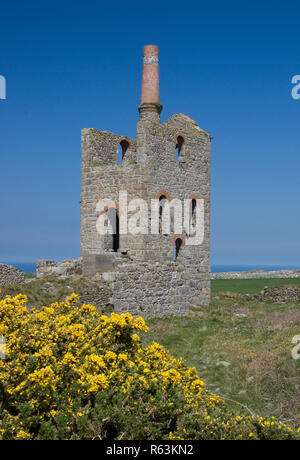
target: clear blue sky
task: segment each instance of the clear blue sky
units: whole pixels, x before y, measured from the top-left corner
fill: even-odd
[[[160,83],[163,121],[174,113],[182,112],[196,120],[201,127],[213,135],[212,154],[211,262],[218,263],[300,265],[300,215],[299,211],[300,181],[300,143],[299,128],[300,102],[291,98],[291,77],[300,73],[299,40],[300,5],[290,1],[213,1],[209,2],[168,0],[147,2],[55,1],[1,1],[0,56],[0,73],[7,79],[7,101],[0,101],[1,198],[0,207],[0,261],[33,261],[39,258],[66,258],[79,256],[80,200],[80,129],[89,126],[135,137],[140,95],[143,44],[157,44],[160,48]]]

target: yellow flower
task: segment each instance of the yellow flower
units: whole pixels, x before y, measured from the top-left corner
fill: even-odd
[[[118,356],[119,361],[127,361],[127,354],[123,353],[120,353]]]
[[[25,440],[30,438],[30,434],[25,432],[24,430],[21,430],[17,433],[16,438],[16,439],[21,440]]]
[[[92,304],[78,305],[79,296],[73,294],[64,302],[54,302],[51,306],[29,310],[26,305],[27,299],[24,295],[0,299],[0,335],[4,335],[6,340],[6,360],[0,360],[0,385],[5,391],[7,403],[0,416],[0,438],[30,439],[30,427],[49,422],[59,414],[66,420],[65,427],[71,438],[74,421],[85,414],[92,415],[93,405],[101,396],[109,402],[110,395],[124,405],[124,413],[128,412],[127,401],[131,404],[130,409],[135,408],[153,415],[152,406],[156,412],[157,393],[159,389],[159,404],[171,413],[174,407],[178,421],[178,430],[169,434],[169,439],[186,439],[191,433],[181,424],[180,417],[189,412],[203,424],[203,431],[211,438],[220,438],[220,429],[224,438],[233,437],[236,429],[236,438],[255,438],[250,429],[253,418],[241,415],[221,413],[225,402],[218,396],[205,389],[205,383],[199,378],[196,368],[187,368],[182,360],[176,359],[162,346],[155,342],[144,348],[137,332],[147,332],[148,328],[142,317],[134,319],[130,313],[120,314],[100,315]],[[254,419],[263,429],[271,427],[272,433],[277,429],[281,437],[286,433],[300,436],[300,427],[297,431],[273,418],[269,420],[259,417]],[[79,410],[77,401],[84,401],[84,413]],[[22,409],[25,403],[29,409],[24,417]],[[219,407],[217,418],[212,414],[215,407]]]

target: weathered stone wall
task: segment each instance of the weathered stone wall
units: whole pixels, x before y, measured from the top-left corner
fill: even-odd
[[[82,261],[79,259],[70,259],[59,263],[53,260],[38,260],[36,266],[36,272],[37,278],[44,278],[48,276],[63,277],[71,277],[75,276],[79,277],[82,276]]]
[[[25,281],[24,273],[15,267],[3,264],[0,264],[0,287],[13,284],[23,284]]]
[[[196,123],[184,115],[180,114],[172,117],[161,125],[144,121],[138,123],[138,151],[147,156],[149,168],[152,171],[146,187],[145,195],[148,200],[156,197],[158,193],[167,193],[170,200],[175,199],[185,200],[195,195],[204,200],[205,208],[205,235],[203,244],[198,246],[188,246],[182,247],[179,257],[189,259],[192,265],[200,266],[202,271],[209,271],[209,252],[210,230],[209,226],[210,214],[210,136],[198,127]],[[173,257],[173,245],[174,233],[169,235],[154,235],[150,234],[144,237],[144,257],[148,260],[154,260],[164,263],[165,260],[172,261]],[[175,163],[175,150],[177,137],[182,135],[184,143],[179,156],[179,162]],[[184,230],[182,236],[186,236]]]
[[[115,280],[112,286],[112,303],[116,312],[121,313],[129,311],[135,315],[141,315],[145,317],[156,317],[170,315],[186,315],[192,306],[196,307],[200,305],[208,305],[210,300],[210,286],[209,275],[196,269],[195,267],[186,267],[183,260],[178,266],[169,260],[163,264],[151,261],[149,262],[130,263],[125,263],[119,267],[120,271],[115,274]]]
[[[300,278],[300,270],[290,270],[266,271],[260,270],[262,271],[255,271],[233,272],[229,272],[211,273],[210,277],[211,280],[222,279],[247,279],[280,278]]]
[[[143,163],[138,157],[136,149],[136,140],[106,132],[101,132],[94,129],[83,129],[82,134],[82,177],[81,200],[81,255],[83,259],[92,254],[97,255],[113,252],[111,235],[99,235],[96,228],[96,223],[99,216],[97,205],[100,199],[109,199],[114,202],[119,202],[119,191],[126,190],[128,194],[128,200],[143,196],[143,179],[147,174],[147,169]],[[120,252],[130,249],[131,255],[137,257],[142,244],[142,237],[128,234],[120,237]],[[118,165],[118,149],[120,142],[125,139],[129,142],[129,147],[126,151],[122,166]]]
[[[208,305],[210,298],[210,278],[209,253],[210,231],[209,225],[210,197],[210,151],[211,137],[192,120],[179,113],[162,124],[146,118],[138,122],[137,140],[93,129],[83,129],[82,134],[82,179],[81,202],[81,256],[83,263],[83,274],[90,277],[98,272],[113,271],[117,272],[112,295],[114,307],[117,311],[143,312],[148,316],[168,314],[185,314],[191,304]],[[173,261],[174,247],[174,231],[167,235],[150,233],[151,223],[150,217],[151,201],[164,193],[171,200],[175,198],[183,201],[195,196],[205,201],[204,242],[197,246],[183,245],[176,261]],[[119,202],[119,191],[127,191],[128,200],[143,198],[148,204],[148,234],[121,234],[118,253],[113,252],[112,235],[99,235],[96,226],[100,211],[97,205],[100,199],[107,199],[117,203],[117,210],[120,216],[124,210]],[[118,165],[118,146],[123,139],[129,143],[122,165]],[[179,162],[175,162],[175,152],[178,135],[184,139],[179,158]],[[183,229],[181,235],[184,242],[187,236]],[[119,257],[123,254],[128,258],[125,262]],[[128,219],[133,215],[128,212]]]
[[[262,290],[260,294],[255,296],[258,300],[268,302],[284,303],[291,302],[300,302],[300,286],[274,286],[272,287],[266,287]]]
[[[91,304],[95,306],[104,307],[112,303],[112,282],[100,281],[96,289],[90,289],[80,295],[80,304]]]

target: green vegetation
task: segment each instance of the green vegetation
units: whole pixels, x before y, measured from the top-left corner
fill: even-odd
[[[300,302],[282,304],[257,300],[252,294],[257,294],[266,286],[300,285],[300,279],[254,279],[250,280],[216,280],[212,282],[212,301],[210,306],[193,309],[187,317],[172,317],[147,320],[149,333],[141,332],[143,348],[155,341],[167,348],[175,359],[183,358],[188,367],[195,367],[209,392],[219,395],[225,401],[226,407],[214,407],[206,408],[214,423],[212,437],[206,419],[197,418],[189,410],[181,416],[182,401],[180,392],[172,395],[177,411],[177,429],[171,411],[164,412],[162,424],[156,424],[162,402],[165,397],[158,389],[153,401],[151,392],[139,392],[139,404],[134,403],[137,397],[136,388],[123,405],[124,395],[114,396],[114,392],[105,392],[96,396],[96,411],[90,412],[90,407],[82,406],[82,401],[76,401],[77,413],[73,438],[82,437],[88,439],[92,433],[93,437],[100,435],[103,440],[113,432],[124,439],[166,437],[171,430],[172,436],[190,439],[220,437],[219,426],[221,420],[233,420],[225,437],[238,439],[240,435],[244,438],[253,432],[253,437],[279,439],[281,435],[277,429],[273,432],[260,432],[253,420],[239,429],[236,424],[238,415],[242,415],[245,422],[250,413],[268,418],[275,417],[283,422],[296,428],[300,427],[300,360],[294,360],[291,355],[293,337],[300,334]],[[17,285],[3,288],[2,294],[17,295],[20,291],[28,296],[28,307],[48,305],[57,300],[63,300],[74,291],[82,296],[98,288],[97,284],[83,279],[69,279],[48,278],[41,280],[34,279],[21,287]],[[69,434],[64,432],[65,421],[56,417],[55,428],[48,421],[41,438],[68,438]],[[51,283],[51,293],[45,291],[45,285]],[[234,420],[230,416],[231,410],[234,414]],[[109,310],[98,308],[98,312]]]
[[[271,278],[269,279],[232,279],[228,280],[224,279],[216,280],[212,280],[211,284],[211,288],[213,293],[224,292],[232,292],[242,294],[259,294],[265,286],[276,286],[291,285],[289,284],[300,286],[300,278]]]
[[[37,276],[33,273],[25,273],[24,275],[25,279],[35,279],[36,277]]]
[[[84,298],[87,293],[89,295],[98,292],[99,288],[98,284],[96,282],[92,282],[86,279],[76,279],[70,278],[62,279],[55,277],[49,277],[41,279],[36,279],[34,276],[31,281],[23,285],[12,285],[1,288],[2,296],[8,295],[15,296],[21,292],[28,297],[28,307],[36,307],[41,305],[48,306],[52,303],[58,301],[64,301],[66,297],[74,292]],[[98,308],[99,311],[111,311],[111,308]],[[49,282],[50,286],[46,287]]]
[[[0,334],[6,337],[6,357],[0,361],[0,440],[28,439],[35,440],[79,440],[98,439],[102,440],[177,439],[183,440],[240,439],[248,440],[295,439],[300,440],[300,431],[272,416],[267,418],[254,414],[240,414],[236,408],[232,409],[229,402],[221,398],[207,388],[194,367],[188,367],[157,342],[144,346],[150,339],[140,340],[140,335],[148,333],[148,328],[142,317],[134,318],[128,313],[119,315],[112,312],[110,317],[98,313],[95,307],[89,304],[80,305],[78,295],[72,294],[63,302],[55,302],[51,306],[28,310],[26,296],[20,294],[15,297],[7,297],[0,300]],[[216,310],[212,323],[213,328],[223,323],[223,313]],[[203,352],[204,342],[196,342],[195,346]],[[197,310],[190,320],[196,328]],[[183,327],[191,327],[185,318]],[[191,346],[187,358],[192,360]],[[222,375],[219,382],[226,380],[226,376]],[[183,329],[177,317],[176,322]],[[185,342],[191,334],[185,336]]]
[[[157,319],[148,320],[150,331],[144,339],[148,342],[156,340],[169,349],[174,356],[184,358],[189,366],[195,366],[210,390],[225,398],[236,401],[238,403],[229,402],[234,410],[247,414],[248,410],[237,403],[247,406],[251,411],[267,416],[273,415],[296,426],[300,426],[300,361],[293,360],[291,354],[293,337],[300,334],[300,314],[299,303],[291,304],[282,304],[259,302],[250,297],[236,294],[220,294],[212,296],[211,307],[204,307],[190,312],[190,317]],[[259,280],[238,281],[244,290],[251,291]],[[231,364],[227,367],[217,365],[222,360]],[[230,284],[234,285],[235,281],[228,281],[227,292]],[[269,280],[263,280],[265,284],[271,284]],[[226,281],[221,283],[223,289]]]
[[[149,103],[150,105],[154,105],[159,110],[159,114],[162,110],[163,108],[163,105],[159,103],[155,102],[156,103]]]

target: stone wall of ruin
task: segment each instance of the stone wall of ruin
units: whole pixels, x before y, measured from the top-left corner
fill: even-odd
[[[210,277],[209,254],[210,232],[209,222],[210,200],[210,153],[211,137],[197,126],[196,122],[179,113],[162,124],[144,118],[138,123],[137,140],[93,129],[83,129],[82,134],[82,180],[81,203],[81,254],[84,276],[92,276],[96,273],[110,271],[116,273],[112,294],[113,304],[116,311],[129,311],[150,316],[169,314],[180,315],[186,313],[191,305],[208,305],[210,300]],[[173,260],[174,248],[174,232],[168,235],[158,234],[151,234],[151,201],[163,193],[171,199],[175,198],[183,201],[195,196],[205,201],[204,242],[195,246],[183,245],[176,261]],[[143,198],[148,204],[148,234],[133,234],[120,235],[120,246],[117,254],[112,251],[112,235],[99,235],[96,228],[99,211],[96,203],[105,198],[117,203],[117,210],[120,214],[124,211],[119,204],[119,191],[127,191],[128,200]],[[122,165],[118,165],[118,146],[123,139],[129,143]],[[179,162],[175,162],[175,150],[178,135],[185,140],[179,156]],[[182,229],[181,238],[186,242],[186,235]]]
[[[0,287],[1,287],[13,284],[23,284],[25,281],[24,273],[17,268],[15,267],[3,264],[0,264]]]

